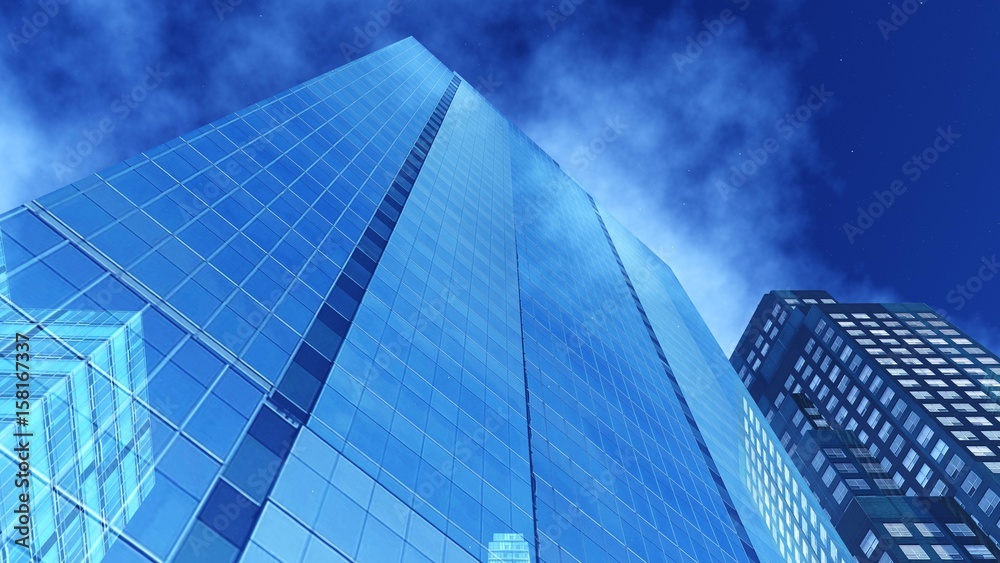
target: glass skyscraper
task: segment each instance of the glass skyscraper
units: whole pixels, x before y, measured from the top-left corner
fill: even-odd
[[[764,296],[730,360],[784,446],[809,483],[847,545],[860,560],[880,561],[996,559],[1000,495],[1000,429],[1000,401],[1000,359],[924,304],[839,303],[825,291],[774,291]]]
[[[144,153],[1,216],[0,351],[11,373],[0,385],[4,480],[2,546],[4,561],[370,561],[374,562],[847,561],[849,552],[777,440],[669,268],[594,202],[551,158],[414,40],[407,39]],[[27,489],[13,484],[24,464],[18,432],[32,431]],[[29,506],[27,541],[18,529],[21,503]],[[27,406],[14,402],[23,388],[31,395]]]

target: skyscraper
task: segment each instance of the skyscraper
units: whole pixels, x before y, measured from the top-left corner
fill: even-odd
[[[551,158],[414,40],[407,39],[132,158],[0,217],[5,252],[0,303],[16,322],[0,336],[4,361],[15,362],[22,336],[61,335],[67,323],[84,331],[105,317],[126,325],[128,346],[141,337],[141,357],[109,344],[76,357],[116,390],[114,404],[135,409],[114,417],[115,431],[97,435],[71,434],[78,443],[59,451],[71,458],[109,443],[115,462],[100,467],[130,485],[141,477],[142,488],[105,487],[93,502],[71,477],[45,474],[39,448],[31,456],[31,474],[54,481],[55,520],[43,518],[34,498],[30,550],[18,545],[11,525],[2,528],[5,559],[79,561],[77,547],[113,539],[85,552],[93,561],[845,561],[848,552],[768,427],[676,279],[664,264],[595,203]],[[72,382],[80,394],[68,402],[82,413],[105,392],[86,394],[67,371],[45,376]],[[72,508],[103,525],[106,536],[82,530]],[[17,465],[19,447],[12,434],[3,437],[2,454]],[[43,394],[41,365],[30,364],[33,398]],[[133,500],[138,506],[113,521],[104,512]],[[33,406],[24,415],[30,424],[45,415]],[[748,478],[754,471],[770,479],[763,487]]]
[[[848,546],[860,559],[876,561],[996,559],[1000,554],[996,546],[1000,485],[997,440],[1000,436],[1000,409],[996,394],[1000,383],[1000,360],[925,304],[841,304],[825,291],[774,291],[764,296],[730,360],[780,440],[817,495]]]

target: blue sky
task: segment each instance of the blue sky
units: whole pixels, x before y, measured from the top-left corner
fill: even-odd
[[[975,337],[999,351],[1000,271],[1000,200],[995,162],[1000,147],[998,3],[987,0],[953,3],[917,0],[852,4],[787,0],[637,1],[565,0],[561,2],[425,0],[310,1],[201,0],[167,3],[147,1],[39,0],[0,4],[0,171],[0,210],[11,207],[338,66],[410,34],[475,85],[587,189],[673,267],[728,354],[762,294],[776,288],[825,288],[843,301],[917,301],[939,308]],[[97,148],[90,154],[75,154],[73,147],[89,138]],[[372,37],[355,40],[366,27]]]

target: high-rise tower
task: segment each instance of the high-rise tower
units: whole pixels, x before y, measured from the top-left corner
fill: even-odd
[[[841,304],[825,291],[774,291],[764,296],[730,360],[778,437],[817,495],[848,546],[862,560],[883,561],[996,559],[1000,495],[1000,401],[1000,360],[925,304]]]
[[[106,398],[120,410],[96,417],[114,430],[86,434],[86,416],[57,435],[79,443],[32,450],[31,473],[42,483],[53,483],[54,518],[44,517],[35,497],[30,550],[20,547],[13,525],[2,527],[4,557],[11,561],[209,561],[844,561],[848,552],[770,431],[671,271],[591,199],[558,165],[416,41],[409,38],[0,216],[4,250],[0,326],[4,361],[15,362],[21,333],[30,343],[114,319],[123,329],[92,332],[110,343],[76,356],[81,375],[45,375],[75,385],[70,411]],[[131,486],[80,487],[84,464],[44,465],[45,451],[73,458],[101,450],[100,470]],[[4,459],[17,464],[18,446],[12,433],[2,437]],[[32,397],[44,395],[39,364],[31,364]],[[32,406],[23,417],[38,429],[45,413]],[[84,380],[111,386],[87,395]]]

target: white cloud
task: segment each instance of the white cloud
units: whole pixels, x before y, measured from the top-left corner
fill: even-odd
[[[795,82],[795,67],[782,55],[755,44],[748,35],[742,15],[738,14],[699,54],[679,70],[673,54],[685,56],[686,38],[706,29],[700,21],[718,16],[680,10],[668,19],[652,24],[644,40],[612,45],[590,41],[585,33],[558,32],[535,51],[526,82],[540,86],[545,91],[538,104],[519,116],[522,127],[613,214],[672,267],[727,353],[734,347],[761,295],[773,289],[825,288],[842,300],[892,300],[892,291],[867,284],[850,286],[834,266],[814,255],[805,243],[809,227],[802,200],[837,188],[824,168],[812,129],[818,117],[811,117],[788,138],[774,124],[807,100],[812,84]],[[749,158],[747,149],[760,149],[769,137],[780,146],[745,184],[723,199],[716,182],[729,180],[731,167]],[[597,141],[608,119],[619,120],[626,126],[618,139]],[[627,24],[628,18],[608,13],[608,25]]]

